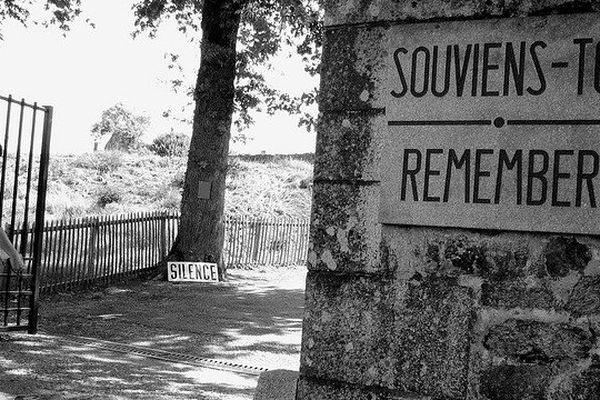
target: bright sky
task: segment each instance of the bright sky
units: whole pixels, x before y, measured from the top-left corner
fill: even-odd
[[[5,22],[1,28],[4,40],[0,42],[0,94],[54,106],[54,117],[51,152],[61,154],[74,154],[91,151],[93,142],[90,131],[93,123],[99,120],[103,110],[119,102],[136,112],[151,117],[151,126],[143,140],[149,142],[157,135],[169,132],[171,127],[191,135],[191,126],[176,126],[173,121],[162,117],[162,112],[169,108],[177,109],[188,100],[182,95],[174,94],[169,85],[163,81],[170,76],[164,56],[167,52],[182,52],[182,62],[191,72],[188,77],[195,80],[194,74],[198,67],[199,51],[177,32],[174,26],[166,25],[157,38],[151,40],[142,34],[134,40],[131,36],[134,19],[130,1],[118,0],[83,0],[83,11],[96,25],[95,30],[82,21],[75,24],[66,36],[57,28],[45,28],[29,23],[27,28],[17,23]],[[251,138],[246,144],[233,143],[230,150],[236,153],[289,153],[314,152],[315,135],[297,127],[297,120],[284,114],[273,116],[255,114],[256,124],[245,133]],[[277,67],[267,72],[267,79],[279,88],[297,94],[315,85],[315,80],[303,71],[299,60],[282,56],[273,64]]]

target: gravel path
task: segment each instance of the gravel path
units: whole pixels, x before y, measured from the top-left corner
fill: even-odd
[[[86,293],[56,295],[42,300],[40,326],[45,334],[32,337],[25,335],[8,335],[9,340],[0,341],[0,400],[13,399],[18,395],[35,394],[41,399],[244,399],[252,399],[257,377],[179,364],[168,363],[129,354],[116,353],[62,341],[56,338],[72,335],[89,337],[270,369],[297,369],[299,364],[300,341],[304,296],[305,268],[263,269],[256,271],[232,270],[228,282],[216,284],[177,284],[162,282],[128,283]]]

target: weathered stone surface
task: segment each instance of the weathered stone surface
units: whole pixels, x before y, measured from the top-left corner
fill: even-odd
[[[554,237],[550,239],[544,252],[546,260],[546,267],[549,275],[554,278],[566,277],[571,270],[583,272],[592,257],[591,251],[587,245],[580,243],[574,238],[562,237]]]
[[[590,368],[583,372],[578,376],[573,379],[572,386],[571,398],[581,400],[600,400],[600,366],[595,366],[597,367]]]
[[[254,395],[253,400],[295,400],[295,396],[299,375],[298,371],[284,370],[272,370],[261,373],[257,385]]]
[[[354,180],[358,179],[372,181],[379,180],[379,164],[381,156],[381,144],[385,129],[385,118],[382,111],[377,110],[373,111],[351,112],[324,112],[320,115],[315,158],[315,180]]]
[[[391,386],[393,382],[394,360],[390,350],[394,333],[393,287],[389,282],[381,277],[361,277],[318,272],[309,272],[307,280],[306,312],[304,317],[301,364],[301,375],[338,380],[365,385]]]
[[[546,388],[550,380],[551,370],[548,366],[532,365],[501,365],[489,369],[483,372],[481,376],[480,388],[481,394],[485,395],[488,400],[544,400]]]
[[[570,311],[576,316],[596,314],[600,314],[600,276],[585,276],[575,285],[565,308]]]
[[[320,380],[318,381],[305,378],[301,378],[298,385],[297,398],[304,400],[432,400],[431,397],[399,393],[400,392],[374,387],[359,387],[338,382],[328,382]]]
[[[381,46],[384,29],[379,27],[358,30],[342,28],[326,30],[323,49],[320,92],[319,97],[319,110],[324,111],[336,111],[367,110],[373,108],[376,83],[375,78],[377,69],[384,69],[384,59],[387,53]]]
[[[471,289],[450,285],[444,280],[433,280],[417,285],[411,284],[399,304],[395,333],[395,344],[394,349],[397,359],[396,384],[399,389],[445,399],[464,399],[466,395],[470,345],[471,341],[471,330],[475,317],[473,308],[474,304]]]
[[[560,305],[556,301],[551,290],[543,284],[536,283],[533,288],[524,280],[517,281],[484,283],[481,288],[481,304],[485,306],[508,308],[518,308],[560,309]]]
[[[551,324],[533,321],[511,319],[490,329],[483,344],[494,356],[508,359],[514,362],[546,364],[566,359],[577,360],[587,358],[595,342],[593,334],[580,328],[562,324]]]
[[[514,0],[510,1],[494,0],[487,1],[469,0],[458,1],[440,0],[421,1],[413,0],[351,0],[347,1],[321,0],[326,10],[326,26],[368,22],[397,21],[417,21],[451,19],[521,16],[548,14],[562,9],[574,12],[596,11],[600,8],[597,0],[583,0],[575,2],[568,0],[556,0],[536,1]]]
[[[600,366],[593,366],[580,371],[576,371],[572,373],[567,373],[555,380],[548,390],[547,400],[600,400]]]
[[[464,274],[474,275],[491,282],[511,282],[523,277],[535,274],[537,270],[537,266],[530,262],[530,258],[534,257],[532,248],[540,241],[535,237],[530,241],[517,237],[513,234],[507,235],[491,235],[468,233],[458,229],[409,228],[386,226],[384,238],[391,251],[401,263],[400,268],[405,268],[410,264],[412,268],[411,274],[418,273],[423,276],[444,277],[454,277]]]
[[[313,191],[313,205],[308,263],[309,270],[378,272],[383,268],[379,262],[380,258],[381,226],[377,221],[377,210],[379,199],[379,190],[377,185],[359,185],[322,182],[316,182]]]
[[[592,333],[568,325],[583,322],[570,317],[587,316],[597,332],[599,308],[600,239],[580,235],[566,238],[544,233],[528,233],[516,228],[513,232],[451,228],[420,227],[420,221],[394,221],[401,225],[379,224],[380,173],[386,166],[379,153],[389,132],[384,123],[394,115],[424,117],[419,107],[410,110],[403,101],[387,102],[396,77],[391,51],[411,41],[410,34],[419,30],[400,21],[477,19],[556,12],[590,11],[599,0],[489,1],[323,0],[327,8],[320,106],[321,115],[317,150],[307,293],[298,399],[409,399],[405,393],[418,393],[418,399],[457,400],[597,399],[598,377],[589,355],[599,350]],[[478,21],[479,35],[465,25],[464,41],[478,36],[484,44],[487,24]],[[435,22],[419,32],[430,32],[445,45],[444,25]],[[522,28],[518,37],[532,25],[526,19],[513,21]],[[539,18],[536,30],[552,18]],[[489,99],[493,111],[500,99]],[[445,218],[461,218],[462,214],[455,212]],[[458,113],[456,106],[449,103],[448,110]],[[461,23],[447,24],[462,30]]]

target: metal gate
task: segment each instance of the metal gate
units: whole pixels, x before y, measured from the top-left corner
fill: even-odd
[[[48,172],[50,136],[53,110],[51,106],[40,106],[9,97],[0,96],[0,131],[4,129],[4,136],[0,144],[0,226],[5,229],[6,234],[23,258],[25,266],[24,271],[16,272],[8,265],[0,266],[0,332],[23,330],[33,333],[37,332],[39,283],[37,278],[42,254],[42,240]],[[21,229],[28,226],[33,221],[33,230]]]

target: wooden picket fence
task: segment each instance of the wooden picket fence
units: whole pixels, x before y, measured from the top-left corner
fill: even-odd
[[[225,225],[224,258],[228,267],[249,267],[259,265],[272,265],[276,266],[297,265],[302,265],[306,263],[309,233],[309,220],[276,218],[271,219],[233,218],[226,217],[224,221]]]
[[[40,291],[45,292],[76,289],[99,283],[108,283],[119,279],[142,274],[164,258],[176,239],[180,215],[172,212],[152,212],[52,221],[47,222],[43,234],[43,248],[40,275]],[[227,266],[231,268],[264,265],[284,266],[306,264],[309,224],[308,220],[272,219],[250,219],[225,217],[224,221],[225,227],[225,238],[223,256]],[[30,235],[33,231],[31,226],[26,230],[22,228],[15,231],[16,247],[25,231]]]

